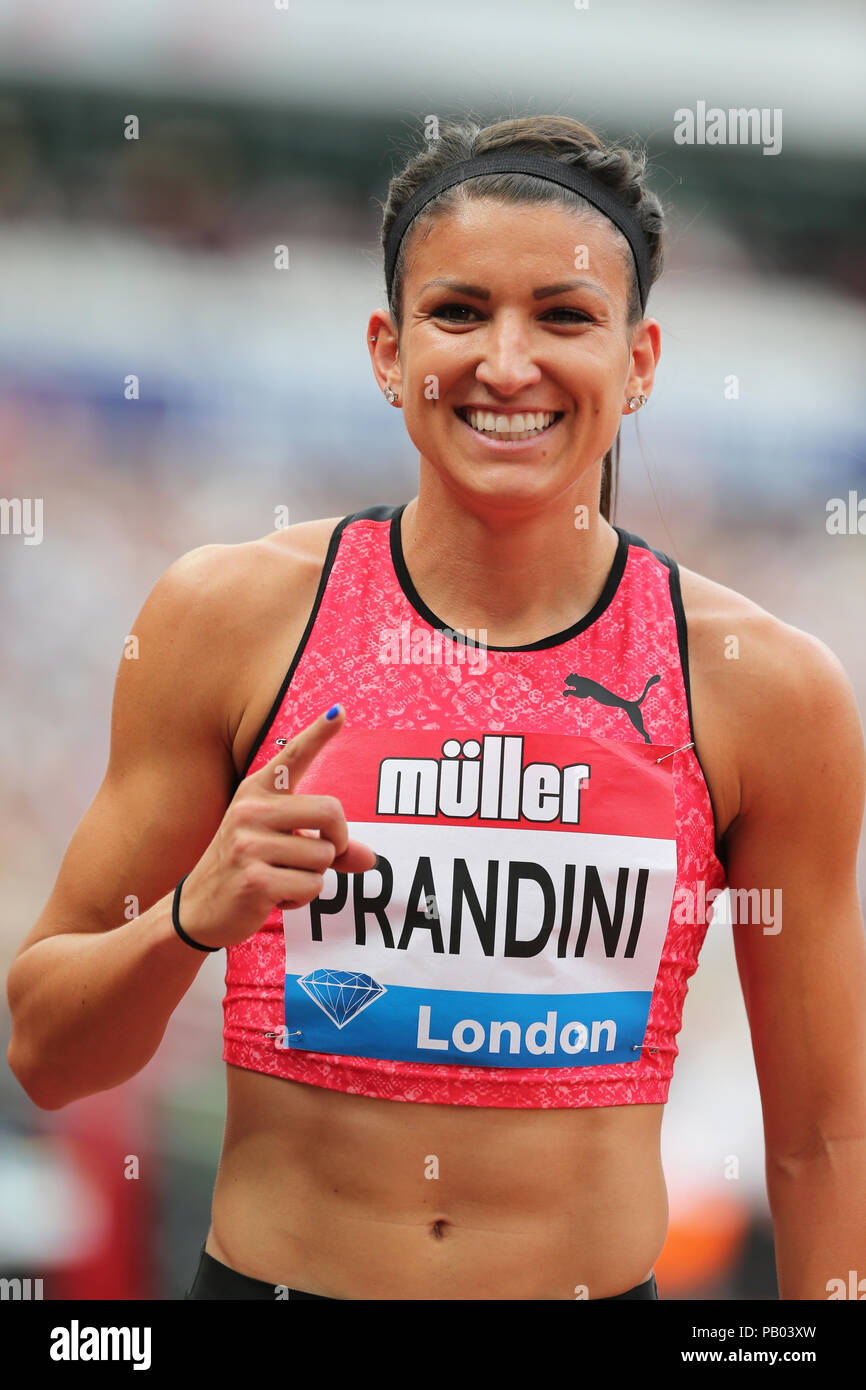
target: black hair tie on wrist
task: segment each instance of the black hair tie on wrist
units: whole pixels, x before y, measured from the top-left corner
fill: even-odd
[[[172,907],[172,922],[175,930],[181,939],[190,946],[200,951],[211,952],[221,949],[221,947],[202,945],[188,936],[181,926],[178,913],[180,896],[182,886],[189,874],[185,874],[179,881],[175,888]]]

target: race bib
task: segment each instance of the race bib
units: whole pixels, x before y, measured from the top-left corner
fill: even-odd
[[[284,1047],[365,1058],[514,1068],[606,1065],[639,1061],[676,884],[677,866],[672,747],[564,734],[353,730],[345,727],[298,782],[296,791],[334,794],[342,803],[351,835],[380,855],[378,868],[353,876],[326,870],[322,893],[307,906],[282,912],[286,950]]]

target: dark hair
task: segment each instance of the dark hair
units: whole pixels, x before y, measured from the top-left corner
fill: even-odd
[[[507,119],[482,127],[470,119],[442,122],[437,138],[407,160],[403,168],[391,178],[383,211],[381,242],[383,252],[391,226],[408,199],[430,178],[458,162],[487,152],[514,149],[537,152],[571,165],[585,169],[617,193],[638,220],[649,248],[652,284],[659,278],[663,265],[664,210],[659,199],[645,184],[647,156],[642,146],[608,146],[586,125],[565,116],[542,115]],[[553,202],[588,213],[612,226],[608,218],[581,196],[565,188],[527,174],[492,174],[472,179],[446,190],[427,204],[404,236],[395,266],[389,310],[399,332],[402,316],[402,298],[407,249],[417,229],[454,208],[463,199],[493,197],[509,202]],[[619,469],[620,431],[604,459],[600,503],[601,515],[610,522],[614,508]],[[630,249],[622,237],[623,250],[631,270],[626,324],[632,328],[642,317],[636,272]]]

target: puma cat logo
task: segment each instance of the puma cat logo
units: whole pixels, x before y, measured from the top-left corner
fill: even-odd
[[[650,677],[640,697],[635,700],[629,700],[607,689],[589,678],[574,673],[565,677],[565,684],[568,688],[561,693],[566,696],[575,696],[582,699],[590,698],[605,706],[620,708],[625,712],[634,727],[646,743],[650,742],[639,707],[645,698],[651,686],[660,681],[661,677],[657,674]]]

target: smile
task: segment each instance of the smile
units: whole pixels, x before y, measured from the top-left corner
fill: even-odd
[[[492,445],[506,448],[514,444],[533,440],[549,434],[562,417],[564,412],[529,412],[506,415],[460,407],[455,409],[455,415],[477,436],[486,440]]]

